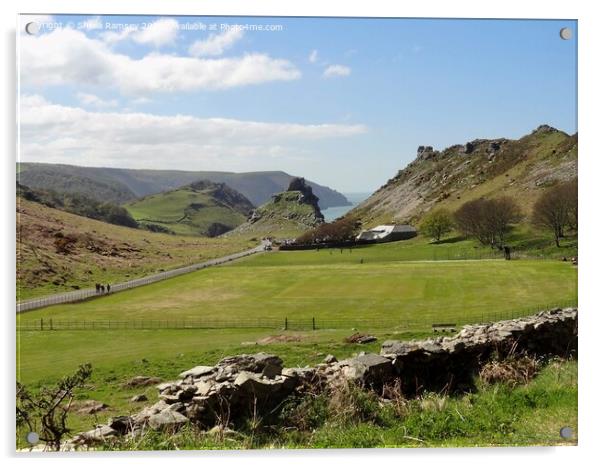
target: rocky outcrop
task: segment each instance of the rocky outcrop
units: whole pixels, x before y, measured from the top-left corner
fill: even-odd
[[[423,390],[465,390],[470,388],[479,369],[495,354],[501,357],[522,353],[540,357],[577,355],[577,308],[549,310],[533,316],[487,324],[465,326],[456,336],[408,342],[390,340],[383,343],[380,354],[365,353],[340,361],[331,355],[315,367],[285,368],[279,356],[263,353],[226,357],[213,366],[197,366],[181,373],[178,380],[158,384],[159,401],[131,416],[118,416],[90,431],[80,434],[72,440],[75,445],[88,445],[120,435],[139,432],[144,429],[174,430],[189,422],[207,429],[246,417],[273,412],[288,397],[298,394],[331,390],[342,384],[355,383],[366,388],[380,391],[385,384],[399,380],[404,395],[409,396]]]
[[[533,134],[550,133],[554,133],[559,132],[559,130],[551,126],[546,124],[543,124],[539,126],[531,133]]]
[[[281,230],[298,230],[303,231],[316,226],[324,222],[324,217],[318,204],[319,198],[314,194],[310,185],[302,178],[293,178],[287,190],[273,195],[271,201],[255,209],[248,218],[247,222],[237,228],[235,232],[259,232],[267,234],[274,234]]]
[[[434,150],[432,146],[419,146],[417,150],[417,157],[416,155],[417,160],[427,160],[431,159],[435,157],[439,154],[439,152]]]
[[[369,228],[384,223],[399,223],[418,224],[430,210],[436,208],[457,209],[460,204],[477,197],[494,198],[502,194],[517,199],[537,199],[543,189],[558,182],[577,178],[577,135],[569,135],[543,124],[532,132],[518,139],[497,138],[493,139],[474,139],[462,144],[455,144],[439,150],[427,145],[419,146],[414,160],[396,173],[369,197],[349,211],[346,216],[360,220],[364,226]],[[531,208],[532,202],[525,202],[525,215]]]

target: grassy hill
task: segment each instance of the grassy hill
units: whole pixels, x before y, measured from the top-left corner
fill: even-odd
[[[72,165],[34,163],[20,163],[17,168],[20,182],[33,188],[61,191],[80,192],[84,194],[101,196],[99,200],[118,202],[126,202],[136,198],[176,189],[201,179],[225,184],[242,194],[256,206],[269,201],[271,195],[285,190],[293,176],[281,171],[264,171],[240,173],[206,171],[155,170],[73,166]],[[348,200],[341,194],[331,188],[307,181],[320,199],[320,207],[323,209],[328,207],[350,205]]]
[[[537,198],[544,189],[559,182],[577,177],[577,135],[569,135],[543,124],[531,133],[517,140],[501,139],[492,140],[480,139],[461,145],[455,145],[440,151],[421,146],[416,159],[367,199],[348,214],[358,216],[367,227],[390,221],[417,223],[423,215],[435,206],[455,210],[466,201],[482,197],[510,196],[517,200],[524,214],[528,214]]]
[[[137,222],[143,225],[159,226],[177,234],[188,235],[217,236],[228,231],[245,222],[254,205],[244,196],[222,183],[214,183],[207,181],[198,181],[191,184],[175,190],[148,196],[124,205]]]
[[[238,238],[222,239],[192,238],[156,233],[114,225],[72,214],[33,202],[18,198],[17,209],[17,300],[92,286],[97,282],[113,283],[228,254],[246,249],[257,243]]]

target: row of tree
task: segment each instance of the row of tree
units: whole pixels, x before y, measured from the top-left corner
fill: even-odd
[[[27,200],[40,203],[49,207],[61,210],[78,215],[113,224],[134,228],[138,228],[138,223],[124,207],[108,202],[101,202],[94,199],[83,194],[66,192],[59,192],[51,190],[35,190],[28,187],[17,182],[17,195]]]
[[[474,238],[483,244],[501,248],[505,245],[512,224],[519,222],[523,215],[517,203],[511,197],[501,197],[493,199],[478,199],[466,202],[457,210],[453,214],[443,208],[431,211],[423,220],[420,227],[422,233],[437,242],[455,228],[466,236]],[[556,245],[560,248],[560,239],[564,237],[566,229],[577,231],[578,192],[577,180],[561,183],[549,189],[541,195],[534,205],[530,221],[536,226],[547,230],[553,233]]]
[[[323,223],[315,228],[304,233],[296,239],[296,244],[313,244],[334,243],[353,240],[360,229],[361,225],[356,218],[350,217],[343,217],[333,222]]]

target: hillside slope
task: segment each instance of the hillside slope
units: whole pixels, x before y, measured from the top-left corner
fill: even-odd
[[[204,171],[154,170],[109,168],[37,163],[20,163],[18,167],[20,182],[33,188],[44,189],[79,191],[92,196],[96,191],[104,197],[98,200],[118,202],[125,202],[141,197],[175,189],[202,179],[218,183],[224,183],[242,194],[256,206],[269,201],[272,195],[285,190],[294,176],[281,171],[265,171],[240,173]],[[320,198],[320,208],[350,205],[349,201],[341,194],[331,188],[308,181],[314,192]],[[113,189],[115,193],[107,193],[107,189]]]
[[[231,232],[236,235],[254,234],[260,236],[274,236],[278,238],[290,237],[294,238],[303,232],[325,221],[318,204],[318,199],[309,186],[303,178],[294,178],[289,185],[287,190],[272,196],[271,200],[254,210],[248,221]]]
[[[577,134],[570,135],[543,124],[531,133],[517,140],[501,139],[490,140],[478,139],[462,145],[454,145],[439,152],[428,146],[419,147],[416,159],[408,165],[366,200],[347,214],[360,218],[366,227],[390,221],[417,223],[424,214],[435,206],[455,210],[466,201],[482,197],[510,196],[515,199],[524,213],[528,214],[542,190],[561,181],[572,179],[577,176]]]
[[[246,197],[222,183],[215,183],[202,180],[175,190],[151,195],[124,205],[130,213],[141,225],[157,226],[161,229],[166,229],[176,234],[195,235],[214,237],[226,232],[245,222],[254,206]]]
[[[20,164],[17,179],[20,184],[39,190],[49,190],[61,193],[80,194],[90,197],[98,201],[119,204],[136,198],[136,194],[126,185],[109,177],[95,176],[88,176],[76,170],[72,171],[62,165],[36,164],[30,167],[29,164]]]
[[[17,299],[22,299],[92,286],[97,282],[112,283],[222,256],[258,245],[236,238],[227,239],[193,238],[156,233],[114,225],[68,213],[33,202],[17,198]]]

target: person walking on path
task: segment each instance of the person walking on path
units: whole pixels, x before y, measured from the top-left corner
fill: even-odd
[[[111,284],[108,284],[106,285],[107,293],[110,293],[111,286],[109,285]]]

